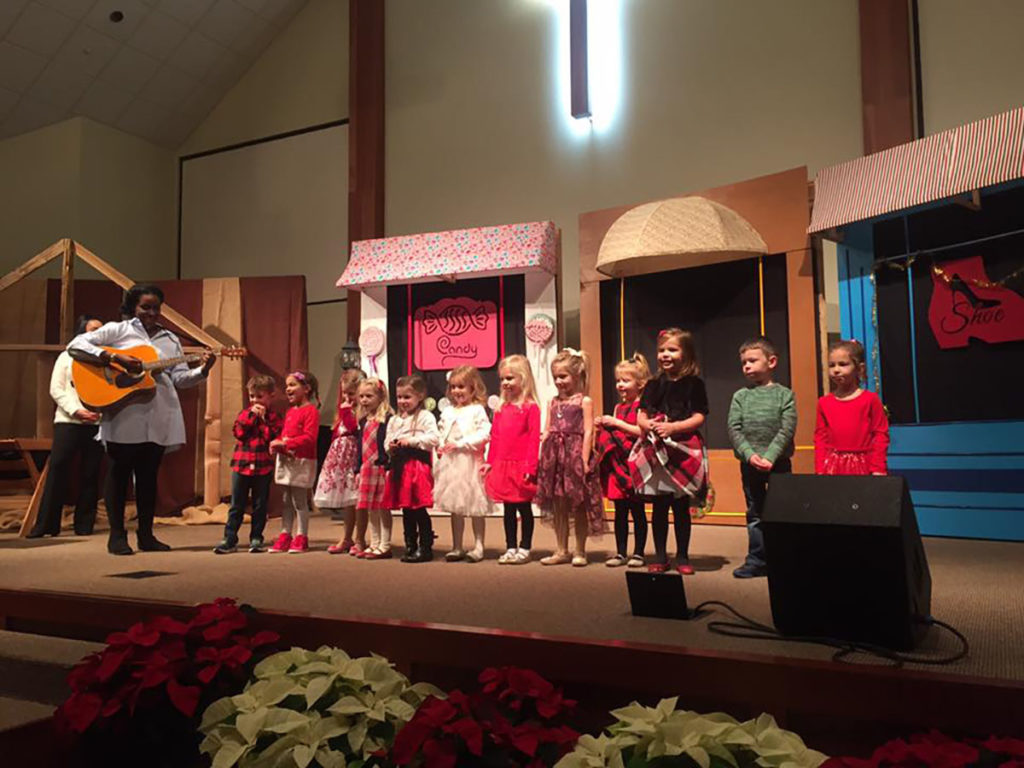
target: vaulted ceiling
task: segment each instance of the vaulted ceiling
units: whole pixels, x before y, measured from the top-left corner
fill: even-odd
[[[307,0],[0,0],[0,140],[76,116],[84,116],[167,147],[177,147],[214,107]]]

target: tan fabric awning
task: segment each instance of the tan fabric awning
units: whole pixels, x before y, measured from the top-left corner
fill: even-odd
[[[693,196],[663,200],[638,206],[628,211],[612,224],[601,243],[596,266],[597,270],[612,277],[625,277],[752,257],[766,253],[766,244],[758,232],[742,217],[730,208],[703,197]]]

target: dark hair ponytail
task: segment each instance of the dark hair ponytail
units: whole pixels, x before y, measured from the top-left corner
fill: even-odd
[[[102,322],[102,319],[95,315],[89,314],[83,314],[78,316],[76,320],[74,332],[76,336],[85,333],[87,324],[94,320]]]
[[[164,294],[161,288],[155,285],[149,284],[136,284],[126,291],[120,311],[123,318],[130,319],[135,316],[135,310],[142,296],[148,294],[155,295],[163,305],[164,301]]]

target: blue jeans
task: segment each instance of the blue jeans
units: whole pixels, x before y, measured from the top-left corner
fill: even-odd
[[[224,540],[233,545],[238,543],[238,532],[241,527],[250,492],[252,496],[252,506],[250,542],[255,539],[262,539],[267,517],[267,505],[273,474],[269,473],[262,475],[243,475],[232,471],[232,483],[231,504],[224,532]]]
[[[748,463],[741,463],[742,486],[747,508],[746,513],[748,536],[748,553],[746,559],[746,564],[753,567],[764,568],[766,564],[763,534],[761,527],[761,519],[771,473],[791,473],[791,462],[789,458],[780,458],[774,464],[771,472],[765,472],[757,469]]]

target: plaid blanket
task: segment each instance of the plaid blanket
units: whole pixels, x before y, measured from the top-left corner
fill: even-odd
[[[639,495],[653,495],[651,485],[658,480],[668,483],[676,488],[679,493],[688,496],[703,506],[708,488],[708,461],[703,439],[699,432],[692,432],[684,436],[661,438],[652,431],[637,441],[630,454],[629,465],[634,487]],[[654,420],[664,420],[663,416]]]

